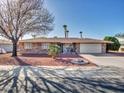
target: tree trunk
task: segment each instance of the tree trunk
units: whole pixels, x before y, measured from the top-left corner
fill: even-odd
[[[13,48],[12,57],[16,57],[17,55],[17,42],[13,42]]]

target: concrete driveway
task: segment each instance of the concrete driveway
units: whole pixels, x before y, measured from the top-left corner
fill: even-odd
[[[95,55],[97,54],[81,54],[79,55],[85,58],[99,66],[112,66],[124,68],[124,56],[123,56],[109,55],[111,54],[108,55],[104,54],[106,55],[100,54]]]

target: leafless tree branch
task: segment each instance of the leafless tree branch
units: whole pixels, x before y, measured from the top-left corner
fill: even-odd
[[[44,0],[2,0],[0,3],[0,35],[5,37],[9,39],[14,43],[17,43],[21,36],[26,34],[33,33],[43,34],[48,32],[52,30],[53,29],[53,25],[54,17],[49,12],[45,7],[44,9]]]

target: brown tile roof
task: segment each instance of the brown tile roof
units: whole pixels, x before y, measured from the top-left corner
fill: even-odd
[[[52,42],[55,43],[53,42],[60,43],[113,43],[109,41],[100,40],[87,38],[81,38],[83,39],[77,38],[37,38],[35,39],[31,39],[21,40],[18,42],[39,42],[52,43]]]

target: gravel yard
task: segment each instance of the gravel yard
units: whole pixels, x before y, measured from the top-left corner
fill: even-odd
[[[52,58],[46,55],[34,55],[36,56],[28,55],[29,56],[25,55],[23,56],[19,55],[18,57],[11,57],[11,55],[9,54],[1,54],[0,57],[0,65],[9,65],[24,66],[97,66],[91,62],[88,62],[88,64],[82,65],[76,64],[72,64],[71,61],[75,59],[80,59],[85,60],[84,58],[76,55],[72,56],[73,55],[69,56],[62,56],[58,57],[55,59]]]

